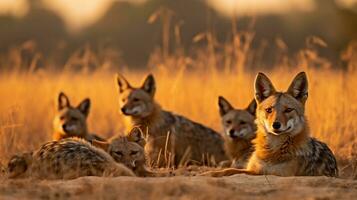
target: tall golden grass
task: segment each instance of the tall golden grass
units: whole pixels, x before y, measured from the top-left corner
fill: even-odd
[[[0,77],[0,163],[4,164],[13,153],[35,149],[42,143],[51,139],[52,129],[52,120],[56,112],[57,96],[61,90],[68,95],[72,104],[77,105],[82,99],[89,97],[92,102],[88,123],[90,131],[106,137],[112,136],[124,130],[124,121],[119,112],[118,94],[113,75],[119,71],[135,86],[140,86],[142,81],[148,73],[153,73],[157,83],[156,99],[163,108],[188,117],[218,131],[221,130],[217,101],[219,95],[223,95],[236,107],[241,108],[246,107],[253,97],[253,82],[258,69],[247,69],[252,66],[260,66],[259,57],[261,50],[250,48],[255,35],[254,28],[255,18],[249,23],[246,30],[237,31],[236,21],[232,20],[232,33],[226,42],[218,43],[213,30],[197,34],[193,39],[193,45],[204,43],[189,54],[181,45],[180,21],[173,25],[175,34],[172,42],[170,37],[171,11],[164,7],[149,17],[148,22],[153,24],[162,14],[162,47],[155,50],[149,58],[147,71],[130,70],[126,67],[114,67],[111,58],[117,58],[117,52],[110,49],[98,49],[95,53],[88,44],[71,55],[61,71],[57,71],[51,59],[45,69],[37,70],[37,66],[42,57],[36,50],[36,44],[31,40],[11,50],[0,63],[0,67],[4,68]],[[269,70],[263,70],[272,80],[277,89],[286,90],[295,74],[301,71],[306,71],[309,79],[309,96],[306,106],[306,113],[313,136],[327,143],[338,158],[342,171],[347,170],[357,172],[357,121],[355,115],[357,111],[357,59],[357,42],[353,40],[341,54],[341,60],[346,63],[346,69],[333,69],[329,60],[319,55],[318,49],[328,47],[320,37],[307,37],[305,47],[292,56],[288,54],[288,48],[284,41],[278,38],[272,42],[277,48],[275,65]],[[23,55],[31,55],[23,60]],[[95,70],[90,72],[94,65]]]
[[[64,91],[70,98],[72,104],[76,105],[84,98],[89,97],[92,101],[92,106],[88,121],[90,130],[105,137],[109,137],[123,130],[123,120],[119,112],[118,93],[114,79],[114,72],[98,71],[94,73],[76,73],[66,72],[58,74],[50,72],[32,73],[8,73],[0,75],[0,151],[1,161],[3,165],[11,155],[23,151],[30,150],[51,139],[52,121],[56,111],[56,100],[59,92]],[[181,114],[206,125],[218,131],[221,130],[217,101],[218,95],[223,95],[232,102],[234,106],[241,108],[245,107],[253,97],[253,83],[256,72],[246,72],[242,74],[206,71],[191,71],[179,70],[170,72],[162,70],[153,70],[157,83],[156,100],[166,109]],[[353,154],[353,145],[357,145],[357,126],[355,114],[357,113],[356,72],[345,72],[340,70],[318,69],[308,69],[309,87],[310,92],[306,107],[306,114],[309,120],[312,135],[327,143],[341,161],[348,165],[345,161],[350,159]],[[285,90],[294,76],[300,69],[293,70],[277,69],[278,70],[265,71],[278,89]],[[123,75],[135,86],[139,86],[149,71],[132,71],[122,70]]]

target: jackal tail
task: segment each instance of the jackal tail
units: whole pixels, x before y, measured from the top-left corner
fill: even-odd
[[[217,177],[229,176],[237,174],[241,174],[256,175],[261,175],[255,172],[251,171],[250,171],[246,169],[228,168],[221,170],[216,170],[204,172],[205,173],[200,174],[200,176],[204,176]]]

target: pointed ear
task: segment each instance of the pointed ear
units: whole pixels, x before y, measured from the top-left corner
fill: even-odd
[[[103,150],[107,152],[110,144],[108,142],[96,140],[97,139],[93,139],[91,142],[93,146],[94,146]]]
[[[145,140],[144,135],[142,131],[139,127],[134,127],[130,132],[128,135],[129,142],[130,141],[135,142],[142,146],[145,146]]]
[[[255,99],[253,99],[250,103],[246,109],[246,111],[247,111],[254,116],[255,116],[256,112],[257,104]]]
[[[70,102],[67,96],[62,92],[61,91],[58,97],[58,110],[60,110],[67,107],[70,107]]]
[[[234,109],[233,107],[224,97],[220,96],[219,95],[218,102],[220,115],[222,116],[228,113],[229,111]]]
[[[131,87],[129,83],[125,78],[125,77],[119,74],[116,74],[116,79],[119,90],[119,93],[121,93],[126,90],[126,89],[131,88]]]
[[[299,101],[304,104],[307,99],[308,95],[308,82],[307,77],[305,72],[300,72],[300,73],[296,75],[294,79],[290,85],[287,91],[287,92]]]
[[[263,73],[259,72],[255,80],[255,98],[258,103],[262,102],[264,100],[276,92],[276,91],[273,85],[268,77]]]
[[[86,116],[88,116],[90,109],[90,99],[88,98],[84,99],[77,107],[77,109],[78,109]]]
[[[156,89],[155,79],[154,78],[152,74],[149,74],[146,78],[141,88],[142,89],[146,91],[148,93],[153,97],[155,93]]]

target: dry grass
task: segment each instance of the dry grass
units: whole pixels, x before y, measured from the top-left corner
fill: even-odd
[[[76,104],[86,97],[90,97],[92,101],[92,107],[89,118],[89,130],[104,136],[109,137],[123,130],[123,122],[119,112],[119,108],[117,100],[118,96],[114,79],[114,73],[103,70],[92,73],[77,73],[65,72],[58,74],[43,71],[38,73],[7,73],[0,76],[0,157],[3,164],[12,154],[22,151],[32,149],[51,138],[52,120],[55,113],[55,100],[60,90],[68,94],[72,103]],[[217,130],[221,130],[217,102],[218,95],[222,95],[229,99],[236,107],[245,107],[253,96],[253,81],[256,72],[248,72],[241,74],[199,70],[195,71],[187,71],[181,69],[170,72],[163,70],[152,71],[157,81],[157,90],[156,99],[164,108],[189,117],[194,120],[202,123]],[[307,116],[309,120],[313,136],[327,143],[338,157],[343,170],[351,170],[351,166],[344,168],[353,162],[356,149],[353,150],[353,145],[357,146],[357,126],[355,113],[357,113],[356,72],[348,72],[323,69],[319,70],[309,69],[307,73],[310,81],[310,94],[307,104]],[[295,74],[298,70],[293,71],[280,69],[266,72],[272,79],[278,89],[285,90]],[[122,69],[123,74],[134,84],[138,86],[148,72],[130,71]]]

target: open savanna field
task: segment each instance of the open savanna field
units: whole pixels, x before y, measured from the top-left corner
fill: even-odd
[[[200,200],[263,199],[312,200],[357,199],[357,0],[0,0],[0,200],[37,199],[97,199]],[[81,138],[64,138],[75,135]]]
[[[258,176],[238,175],[226,178],[190,177],[149,178],[94,178],[89,177],[68,181],[52,181],[12,180],[6,179],[6,172],[2,173],[0,195],[9,198],[65,198],[69,197],[116,198],[124,198],[131,197],[135,199],[148,198],[175,198],[190,199],[196,196],[200,199],[211,198],[230,198],[255,199],[263,197],[269,199],[284,197],[294,199],[311,197],[318,199],[351,198],[357,194],[357,169],[357,123],[355,115],[357,111],[357,72],[328,69],[296,69],[281,68],[263,71],[271,78],[277,89],[285,91],[297,72],[306,70],[309,81],[309,94],[306,113],[310,125],[312,136],[327,143],[337,157],[341,178],[311,177],[298,177],[282,178],[271,176]],[[90,131],[107,138],[122,132],[124,128],[124,121],[119,111],[118,90],[115,80],[115,73],[119,72],[127,77],[134,86],[140,86],[147,73],[153,73],[156,79],[157,87],[156,99],[163,108],[188,117],[222,133],[218,109],[218,95],[224,96],[237,108],[245,108],[253,97],[253,83],[257,71],[247,70],[241,73],[233,72],[224,72],[212,69],[185,70],[185,68],[169,69],[162,68],[143,71],[137,71],[125,69],[109,70],[98,70],[94,72],[77,72],[65,71],[60,73],[43,70],[36,72],[7,72],[0,75],[0,159],[4,172],[7,160],[14,154],[37,148],[43,143],[51,139],[53,118],[55,114],[58,93],[63,90],[75,106],[84,98],[88,97],[93,101],[88,121]]]

